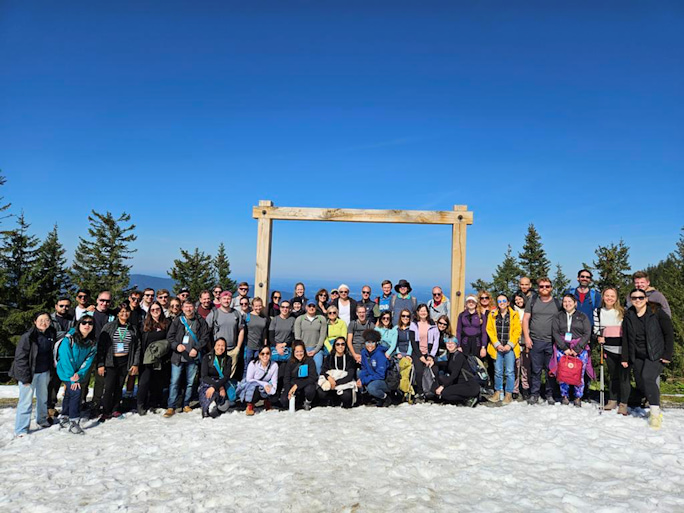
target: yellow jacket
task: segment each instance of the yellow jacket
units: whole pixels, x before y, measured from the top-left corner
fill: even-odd
[[[325,347],[329,352],[333,352],[333,345],[336,338],[342,337],[347,341],[347,325],[344,320],[338,318],[334,324],[329,322],[328,323],[328,331],[327,336],[324,342]]]
[[[509,344],[514,352],[516,359],[520,357],[521,348],[519,343],[522,331],[519,315],[515,310],[509,307],[508,311],[510,319],[509,320],[510,329],[509,334]],[[487,332],[489,340],[487,348],[487,352],[492,359],[496,360],[498,353],[494,345],[499,342],[496,326],[496,319],[499,314],[499,309],[489,313],[487,325]]]

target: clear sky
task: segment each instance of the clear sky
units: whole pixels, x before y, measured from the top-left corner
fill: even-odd
[[[626,240],[635,269],[656,262],[673,249],[684,221],[682,202],[684,150],[684,4],[680,2],[406,2],[396,1],[160,2],[131,1],[103,2],[5,1],[0,3],[0,168],[9,180],[3,192],[15,212],[23,208],[34,233],[42,237],[57,221],[63,242],[71,252],[86,231],[88,210],[129,212],[138,228],[134,272],[164,276],[181,247],[213,251],[224,240],[236,278],[253,279],[256,231],[250,208],[264,198],[283,206],[420,209],[451,209],[454,204],[467,204],[476,217],[468,232],[467,279],[488,278],[510,243],[517,254],[530,221],[540,230],[549,258],[573,278],[581,262],[593,260],[596,245]],[[354,281],[406,278],[417,283],[448,283],[451,232],[447,227],[275,222],[272,272],[276,278],[309,277]]]

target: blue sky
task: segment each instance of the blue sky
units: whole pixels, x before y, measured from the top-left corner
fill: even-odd
[[[64,244],[71,252],[86,231],[88,210],[129,212],[138,228],[134,272],[163,275],[183,246],[212,252],[224,240],[236,278],[253,279],[256,227],[250,208],[264,198],[286,206],[448,210],[455,204],[467,204],[476,217],[468,232],[467,279],[488,278],[510,243],[517,254],[530,221],[540,230],[549,258],[573,277],[581,262],[592,260],[597,245],[626,240],[635,269],[656,262],[672,250],[684,221],[681,204],[684,154],[684,6],[677,2],[239,2],[34,2],[7,1],[0,4],[0,168],[9,180],[3,192],[15,212],[23,208],[35,234],[43,236],[57,221]],[[407,278],[415,283],[449,282],[450,231],[447,227],[275,222],[272,270],[275,278],[329,278],[333,282]]]

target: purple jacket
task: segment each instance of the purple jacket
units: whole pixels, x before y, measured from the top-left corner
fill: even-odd
[[[428,344],[429,356],[435,357],[439,348],[440,333],[439,329],[436,325],[432,325],[428,330],[427,338]]]
[[[459,344],[463,344],[466,338],[477,336],[478,340],[478,348],[486,347],[487,343],[486,326],[486,319],[484,315],[481,315],[476,312],[471,315],[467,310],[465,310],[459,314],[458,318],[456,334]]]

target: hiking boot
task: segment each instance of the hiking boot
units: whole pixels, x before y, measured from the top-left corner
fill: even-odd
[[[61,415],[59,418],[59,425],[60,429],[63,429],[69,426],[70,420],[67,415]]]
[[[619,403],[618,411],[617,413],[621,415],[626,416],[628,415],[628,405],[625,403]]]
[[[146,409],[142,407],[138,407],[137,411],[139,416],[145,416],[147,414],[147,410]]]
[[[168,418],[172,417],[175,413],[175,409],[173,408],[168,408],[164,414],[163,415],[164,418]]]
[[[47,420],[38,423],[38,426],[44,429],[47,428],[51,427],[52,424]]]
[[[113,418],[117,418],[122,417],[122,413],[118,411],[114,411],[111,416]]]
[[[569,398],[567,397],[563,397],[561,403],[563,405],[569,405],[570,403]]]
[[[253,403],[248,403],[247,406],[246,411],[246,415],[248,416],[252,416],[255,414],[254,407]]]
[[[529,405],[536,405],[539,401],[540,397],[537,395],[532,395],[527,401]]]
[[[513,403],[513,394],[511,393],[505,393],[504,399],[503,399],[502,403],[505,405],[510,404],[512,401]]]
[[[79,435],[83,435],[85,434],[84,430],[80,426],[79,422],[75,421],[70,421],[69,433]]]
[[[111,418],[112,417],[108,415],[103,413],[104,414],[101,414],[97,420],[98,423],[103,423]]]
[[[304,403],[304,410],[306,411],[310,411],[312,407],[312,405],[311,401],[305,400]]]
[[[386,394],[382,406],[384,407],[388,407],[392,405],[392,398],[390,394]]]
[[[472,408],[476,407],[478,403],[478,398],[476,397],[474,397],[467,400],[466,399],[465,406],[471,408]]]
[[[264,400],[264,409],[267,411],[269,411],[273,409],[273,407],[270,401],[271,400]]]
[[[555,401],[556,402],[552,395],[551,395],[546,398],[548,405],[552,405],[551,406],[555,405]]]
[[[183,407],[183,413],[190,413],[192,412],[192,408],[188,405],[187,405]]]
[[[610,400],[605,404],[604,409],[605,411],[609,411],[614,409],[619,406],[618,405],[617,401],[613,400]]]
[[[649,425],[652,429],[659,430],[662,426],[662,414],[660,413],[657,414],[651,413],[648,420]]]
[[[495,403],[500,401],[501,399],[500,394],[501,396],[501,392],[499,391],[495,391],[491,396],[487,396],[486,399],[491,402],[493,402]]]
[[[573,405],[576,407],[582,407],[581,398],[575,398],[573,401]]]
[[[54,408],[49,408],[48,411],[48,416],[52,418],[57,416],[57,410]]]

